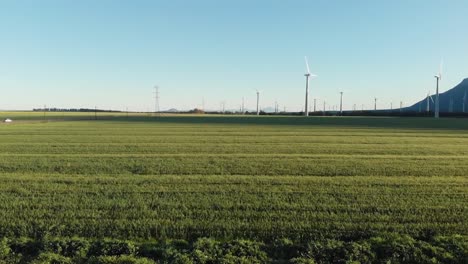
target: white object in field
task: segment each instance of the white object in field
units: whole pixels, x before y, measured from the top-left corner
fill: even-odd
[[[12,120],[8,118],[4,120],[4,123],[10,123],[14,121]]]

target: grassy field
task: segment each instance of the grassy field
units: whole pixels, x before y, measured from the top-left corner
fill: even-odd
[[[40,112],[32,118],[25,113],[8,113],[17,123],[0,125],[0,237],[35,237],[40,233],[61,237],[77,236],[92,238],[108,237],[140,241],[164,238],[194,240],[200,237],[211,237],[222,240],[242,238],[263,241],[285,238],[303,241],[322,237],[346,240],[368,237],[385,232],[423,236],[427,234],[468,235],[468,120],[457,119],[377,118],[339,118],[183,116],[148,117],[144,115],[116,116],[100,116],[101,120],[90,120],[93,116],[68,115],[61,121],[40,122]]]

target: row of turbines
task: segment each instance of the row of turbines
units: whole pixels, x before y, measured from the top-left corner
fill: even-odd
[[[439,85],[442,78],[442,61],[439,67],[439,72],[434,76],[436,80],[436,88],[435,101],[432,97],[429,92],[427,98],[427,107],[426,111],[429,112],[430,110],[430,100],[435,104],[434,118],[439,118],[440,114],[439,99]],[[304,75],[306,80],[305,87],[305,99],[304,116],[309,116],[309,94],[310,80],[319,77],[315,74],[311,74],[309,64],[307,57],[305,57],[306,72]],[[158,86],[154,86],[155,102],[155,111],[158,112],[160,111],[159,106],[159,90]],[[256,114],[260,116],[260,95],[262,91],[256,89]],[[344,92],[339,92],[340,96],[339,111],[341,114],[343,111],[343,96]],[[245,106],[244,108],[245,101],[242,97],[242,104],[240,108],[240,113],[245,113]],[[313,107],[313,111],[316,112],[317,108],[317,99],[314,99]],[[277,101],[275,101],[275,113],[279,112],[279,105]],[[374,110],[377,110],[377,104],[378,98],[374,97]],[[222,112],[225,112],[225,102],[222,102],[221,105]],[[323,112],[327,111],[326,110],[326,103],[324,100],[323,105]],[[403,108],[403,102],[400,102],[400,112]],[[355,103],[352,108],[355,112],[357,109]],[[393,103],[390,104],[390,109],[393,110]],[[466,101],[467,97],[466,91],[465,94],[464,101]],[[336,106],[333,106],[333,110],[337,112]],[[465,112],[465,104],[463,104],[463,112]],[[202,105],[202,109],[204,109],[204,99]],[[364,105],[362,105],[362,110],[364,110]]]
[[[313,99],[313,106],[309,106],[308,92],[306,92],[306,99],[304,115],[308,117],[310,112],[317,112],[318,107],[316,98]],[[328,105],[330,111],[339,111],[341,114],[343,111],[343,98],[344,92],[339,92],[340,100],[339,105]],[[260,97],[261,91],[256,90],[257,97],[256,98],[256,112],[258,116],[261,110],[260,103]],[[377,106],[378,98],[374,97],[373,100],[373,108],[370,110],[377,110]],[[279,105],[277,101],[275,101],[274,108],[274,113],[280,112]],[[326,107],[327,107],[326,101],[323,101],[323,112],[327,111]],[[240,108],[240,113],[245,112],[244,108],[244,104],[243,102]],[[357,112],[357,106],[358,105],[354,104],[352,110]],[[404,108],[403,107],[403,101],[400,101],[400,109]],[[362,104],[361,109],[362,111],[366,110],[364,104]],[[393,101],[390,104],[390,110],[393,110]],[[243,101],[244,103],[244,98]]]
[[[305,108],[304,115],[307,116],[309,115],[308,101],[309,93],[309,80],[318,76],[314,74],[311,74],[309,65],[307,57],[305,57],[305,63],[307,72],[303,75],[306,77]],[[439,84],[442,77],[442,61],[439,67],[439,73],[434,76],[436,79],[436,98],[434,103],[435,105],[434,117],[438,119],[440,115],[439,92]],[[340,92],[340,113],[342,113],[343,97],[343,92]],[[374,110],[377,110],[377,98],[374,98]],[[432,101],[432,98],[428,94],[428,99],[427,106],[429,112],[429,97]],[[400,102],[400,112],[403,107],[403,102]],[[464,102],[465,102],[467,96],[465,91]],[[465,112],[465,103],[463,105],[463,112]],[[393,110],[393,105],[391,102],[391,110]],[[314,112],[315,110],[315,101],[314,103]],[[324,110],[325,112],[325,106]],[[355,111],[355,106],[354,109]],[[325,105],[325,101],[324,104]]]
[[[307,57],[305,57],[306,72],[304,75],[306,78],[305,103],[304,112],[304,116],[309,116],[310,109],[309,106],[309,87],[310,79],[312,79],[318,77],[318,75],[314,74],[313,75],[310,71],[309,63]],[[260,109],[259,105],[260,99],[260,95],[261,91],[257,90],[256,89],[257,99],[256,114],[259,115],[260,113]],[[343,96],[344,92],[340,92],[340,97],[339,112],[342,113],[343,111]],[[318,99],[314,99],[313,112],[316,112],[317,101],[316,100]],[[374,110],[377,110],[377,98],[374,98]],[[326,103],[324,100],[323,105],[323,112],[327,111],[326,110]],[[275,112],[277,112],[279,108],[277,102],[275,102]],[[403,106],[403,102],[400,102],[400,110]],[[354,105],[353,108],[354,111],[357,110],[356,105]],[[392,102],[390,108],[393,109]],[[364,110],[364,105],[362,105],[362,110]],[[335,105],[333,109],[335,112]],[[242,112],[244,108],[242,106]]]

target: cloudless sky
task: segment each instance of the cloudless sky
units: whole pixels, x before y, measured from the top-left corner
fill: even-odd
[[[227,109],[239,109],[243,96],[249,109],[255,109],[255,89],[262,90],[261,107],[271,107],[277,99],[281,109],[298,111],[304,107],[305,77],[304,55],[308,56],[311,69],[319,77],[311,81],[310,99],[316,98],[321,110],[324,100],[330,105],[339,105],[339,92],[344,90],[344,107],[351,110],[352,106],[373,108],[373,98],[377,96],[379,108],[389,108],[392,101],[395,107],[401,101],[409,105],[424,97],[429,90],[435,93],[435,78],[442,57],[444,62],[441,92],[450,89],[468,76],[468,0],[401,0],[385,1],[363,0],[278,1],[274,0],[238,0],[234,1],[206,0],[191,1],[123,0],[0,0],[0,109],[29,109],[46,105],[52,107],[92,107],[145,111],[154,109],[154,85],[160,86],[161,109],[189,109],[201,106],[204,99],[206,109],[219,109],[221,102],[225,101]]]

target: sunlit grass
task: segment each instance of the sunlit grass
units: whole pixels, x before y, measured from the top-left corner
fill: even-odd
[[[205,117],[177,116],[155,117],[142,116],[125,118],[121,116],[104,121],[84,120],[80,121],[30,122],[26,121],[0,126],[0,234],[11,236],[31,236],[44,229],[56,236],[112,237],[142,239],[167,237],[189,239],[201,236],[224,238],[247,238],[267,240],[277,237],[285,237],[305,239],[324,236],[341,238],[390,232],[408,233],[415,236],[429,231],[444,234],[466,234],[468,213],[468,134],[463,120],[445,120],[434,126],[429,119],[341,118],[235,117]],[[25,113],[24,119],[31,120]]]

